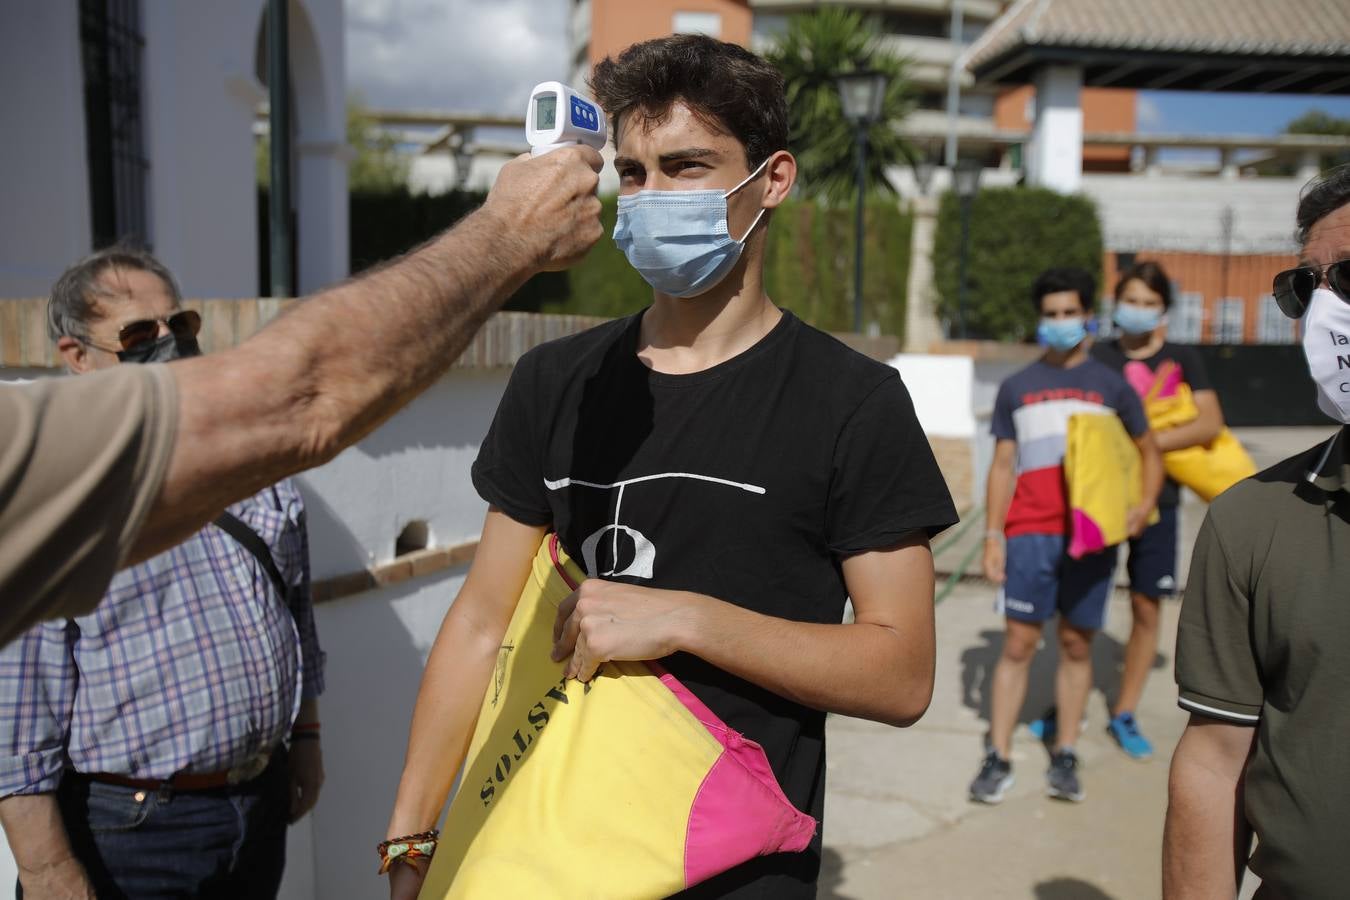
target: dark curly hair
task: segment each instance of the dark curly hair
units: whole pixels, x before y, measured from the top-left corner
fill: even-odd
[[[1039,314],[1041,307],[1041,301],[1047,294],[1071,291],[1077,292],[1083,309],[1086,313],[1093,309],[1097,287],[1096,278],[1088,271],[1079,267],[1061,267],[1044,270],[1032,285],[1031,298]]]
[[[735,137],[744,147],[748,167],[754,169],[771,154],[788,146],[788,117],[783,77],[776,67],[742,47],[697,34],[681,34],[634,44],[615,57],[608,57],[596,65],[589,81],[593,95],[610,117],[616,146],[621,119],[631,114],[655,124],[663,121],[676,101],[683,101],[708,128]]]
[[[1306,184],[1302,191],[1296,214],[1297,229],[1295,237],[1300,246],[1306,245],[1312,227],[1319,221],[1342,207],[1350,204],[1350,162],[1326,171]]]

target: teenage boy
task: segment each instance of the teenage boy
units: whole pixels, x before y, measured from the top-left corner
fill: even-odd
[[[957,520],[950,498],[898,373],[844,347],[773,304],[762,286],[765,229],[795,181],[782,78],[772,66],[740,47],[696,34],[640,43],[595,67],[592,89],[611,119],[621,186],[615,241],[655,291],[652,305],[641,312],[534,350],[518,363],[473,470],[476,487],[490,505],[477,555],[433,648],[417,700],[407,757],[387,835],[393,839],[433,827],[455,777],[514,605],[542,537],[551,529],[592,577],[563,607],[555,653],[570,675],[587,681],[605,660],[659,660],[729,725],[762,745],[789,800],[817,818],[823,809],[825,710],[906,726],[921,717],[931,697],[934,661],[932,535]],[[806,852],[758,858],[695,887],[687,896],[814,898],[822,848],[819,834]],[[420,864],[394,867],[391,895],[413,898],[424,872]],[[855,623],[841,624],[846,595],[854,605]]]
[[[1075,560],[1066,555],[1067,507],[1063,463],[1069,417],[1077,413],[1118,415],[1138,447],[1143,459],[1143,500],[1128,512],[1127,527],[1132,536],[1141,533],[1162,485],[1162,464],[1139,399],[1122,377],[1088,356],[1086,327],[1096,290],[1095,278],[1084,269],[1049,269],[1036,280],[1031,294],[1040,315],[1037,337],[1046,350],[1042,358],[1003,381],[996,399],[992,427],[996,445],[987,483],[988,528],[982,561],[986,578],[1001,586],[999,603],[1006,618],[1005,641],[992,684],[990,747],[970,788],[971,800],[998,804],[1013,781],[1010,751],[1011,737],[1025,697],[1029,667],[1047,621],[1058,611],[1059,662],[1055,685],[1058,724],[1046,780],[1049,796],[1077,802],[1085,799],[1074,749],[1091,684],[1090,646],[1094,634],[1102,627],[1116,562],[1116,547]]]

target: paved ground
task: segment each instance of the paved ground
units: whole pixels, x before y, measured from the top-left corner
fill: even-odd
[[[1112,599],[1107,626],[1094,647],[1094,688],[1089,707],[1089,725],[1079,747],[1088,799],[1079,805],[1059,803],[1043,796],[1047,751],[1020,725],[1014,739],[1015,786],[999,807],[974,806],[966,800],[966,789],[978,766],[987,722],[990,677],[1002,643],[1002,620],[993,611],[993,589],[975,580],[957,582],[937,608],[939,655],[935,694],[929,714],[916,727],[902,731],[839,716],[830,718],[826,850],[820,897],[841,900],[886,898],[1032,898],[1036,900],[1140,900],[1159,896],[1159,862],[1168,762],[1187,718],[1175,705],[1171,653],[1180,603],[1172,600],[1164,606],[1162,648],[1138,713],[1141,726],[1157,747],[1155,759],[1140,764],[1125,757],[1105,734],[1108,698],[1114,695],[1121,655],[1130,624],[1128,599],[1122,590]],[[1329,429],[1244,429],[1238,435],[1262,467],[1314,444],[1329,433]],[[1033,667],[1024,723],[1051,702],[1054,643],[1041,651]],[[1205,511],[1202,504],[1183,506],[1185,557]],[[948,553],[958,562],[981,525]]]

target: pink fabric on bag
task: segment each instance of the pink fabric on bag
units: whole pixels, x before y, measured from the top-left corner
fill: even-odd
[[[693,886],[755,856],[779,852],[798,852],[807,848],[819,824],[814,818],[797,810],[784,794],[760,745],[747,739],[729,727],[673,675],[654,660],[644,663],[720,744],[724,749],[705,777],[690,808],[685,847],[685,887]],[[576,590],[580,585],[568,575],[559,557],[557,534],[552,534],[549,543],[550,555],[555,569],[571,589]]]
[[[686,886],[696,885],[745,859],[777,852],[799,852],[807,847],[817,828],[816,819],[797,810],[784,795],[761,747],[728,727],[672,674],[650,661],[646,664],[725,749],[705,778],[691,808],[685,848]]]
[[[1105,537],[1099,525],[1093,520],[1082,509],[1072,509],[1073,520],[1072,539],[1067,553],[1071,558],[1078,559],[1089,554],[1101,551],[1106,547]]]

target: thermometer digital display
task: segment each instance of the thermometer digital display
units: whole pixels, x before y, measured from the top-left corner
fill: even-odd
[[[526,114],[526,137],[536,157],[559,147],[580,143],[590,146],[598,151],[603,149],[607,133],[603,112],[591,101],[570,87],[557,81],[540,83],[532,91]]]

